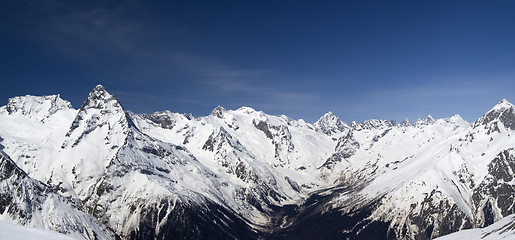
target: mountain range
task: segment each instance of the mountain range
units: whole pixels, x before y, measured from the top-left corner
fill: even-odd
[[[12,97],[0,110],[0,221],[56,231],[81,239],[431,239],[472,228],[479,229],[501,223],[499,236],[515,237],[513,229],[515,206],[515,106],[503,99],[475,122],[465,121],[458,115],[442,119],[427,118],[398,123],[388,120],[369,120],[359,123],[346,124],[330,111],[313,124],[283,116],[272,116],[245,106],[233,111],[218,106],[208,116],[200,117],[166,111],[149,114],[136,114],[123,108],[120,102],[102,86],[98,85],[90,93],[80,108],[75,109],[58,95]],[[461,238],[465,232],[458,232],[455,239]]]

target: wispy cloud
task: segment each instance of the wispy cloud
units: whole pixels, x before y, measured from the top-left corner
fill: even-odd
[[[126,1],[115,3],[84,4],[72,1],[42,0],[44,1],[27,1],[18,3],[26,10],[12,20],[32,31],[16,32],[23,37],[64,53],[91,57],[100,52],[115,54],[135,55],[146,54],[140,47],[152,34],[151,29],[134,17],[133,10],[138,9],[144,12],[145,8],[136,2],[132,1]],[[138,15],[145,15],[143,12]]]
[[[248,97],[258,98],[261,103],[272,102],[276,106],[284,104],[288,101],[307,102],[312,102],[320,99],[317,94],[293,91],[282,87],[271,79],[273,74],[272,72],[266,70],[246,69],[242,69],[228,66],[216,61],[203,57],[188,55],[189,56],[181,55],[172,57],[173,61],[197,76],[196,82],[204,88],[214,89],[222,94],[239,94],[248,95]],[[243,102],[249,102],[244,100]]]

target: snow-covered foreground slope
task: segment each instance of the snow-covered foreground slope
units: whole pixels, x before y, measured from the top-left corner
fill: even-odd
[[[34,228],[26,227],[1,221],[0,222],[0,239],[17,240],[71,240],[76,239],[69,236],[52,231]]]
[[[99,85],[93,89],[80,109],[76,110],[57,95],[41,97],[29,96],[11,98],[6,106],[0,107],[0,143],[4,151],[30,177],[45,183],[58,194],[73,202],[78,209],[91,215],[124,239],[209,238],[351,238],[429,239],[467,228],[487,226],[514,212],[515,132],[515,107],[504,99],[474,123],[466,122],[458,115],[445,119],[434,119],[430,116],[412,123],[405,121],[400,124],[384,120],[373,120],[347,125],[330,112],[312,124],[282,116],[274,116],[246,107],[234,110],[217,107],[209,116],[197,117],[165,111],[152,114],[135,114],[125,110],[116,98]]]
[[[512,214],[487,227],[474,229],[465,230],[438,238],[438,240],[457,240],[461,239],[474,240],[482,240],[480,239],[489,240],[511,240],[515,239],[515,215]]]

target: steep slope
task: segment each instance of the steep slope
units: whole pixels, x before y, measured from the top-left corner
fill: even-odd
[[[0,220],[33,227],[52,230],[72,236],[79,239],[115,239],[115,235],[103,225],[95,219],[81,211],[73,204],[56,193],[52,189],[41,183],[32,179],[22,170],[2,151],[0,154]]]

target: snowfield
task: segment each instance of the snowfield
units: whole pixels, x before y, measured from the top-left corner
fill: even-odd
[[[71,240],[76,239],[69,236],[52,231],[41,229],[26,227],[20,225],[8,223],[0,221],[0,239],[13,240]]]
[[[489,240],[510,240],[515,239],[515,215],[512,214],[487,227],[483,228],[465,230],[438,238],[436,240],[456,240],[460,239],[475,240],[482,240],[480,239]]]

